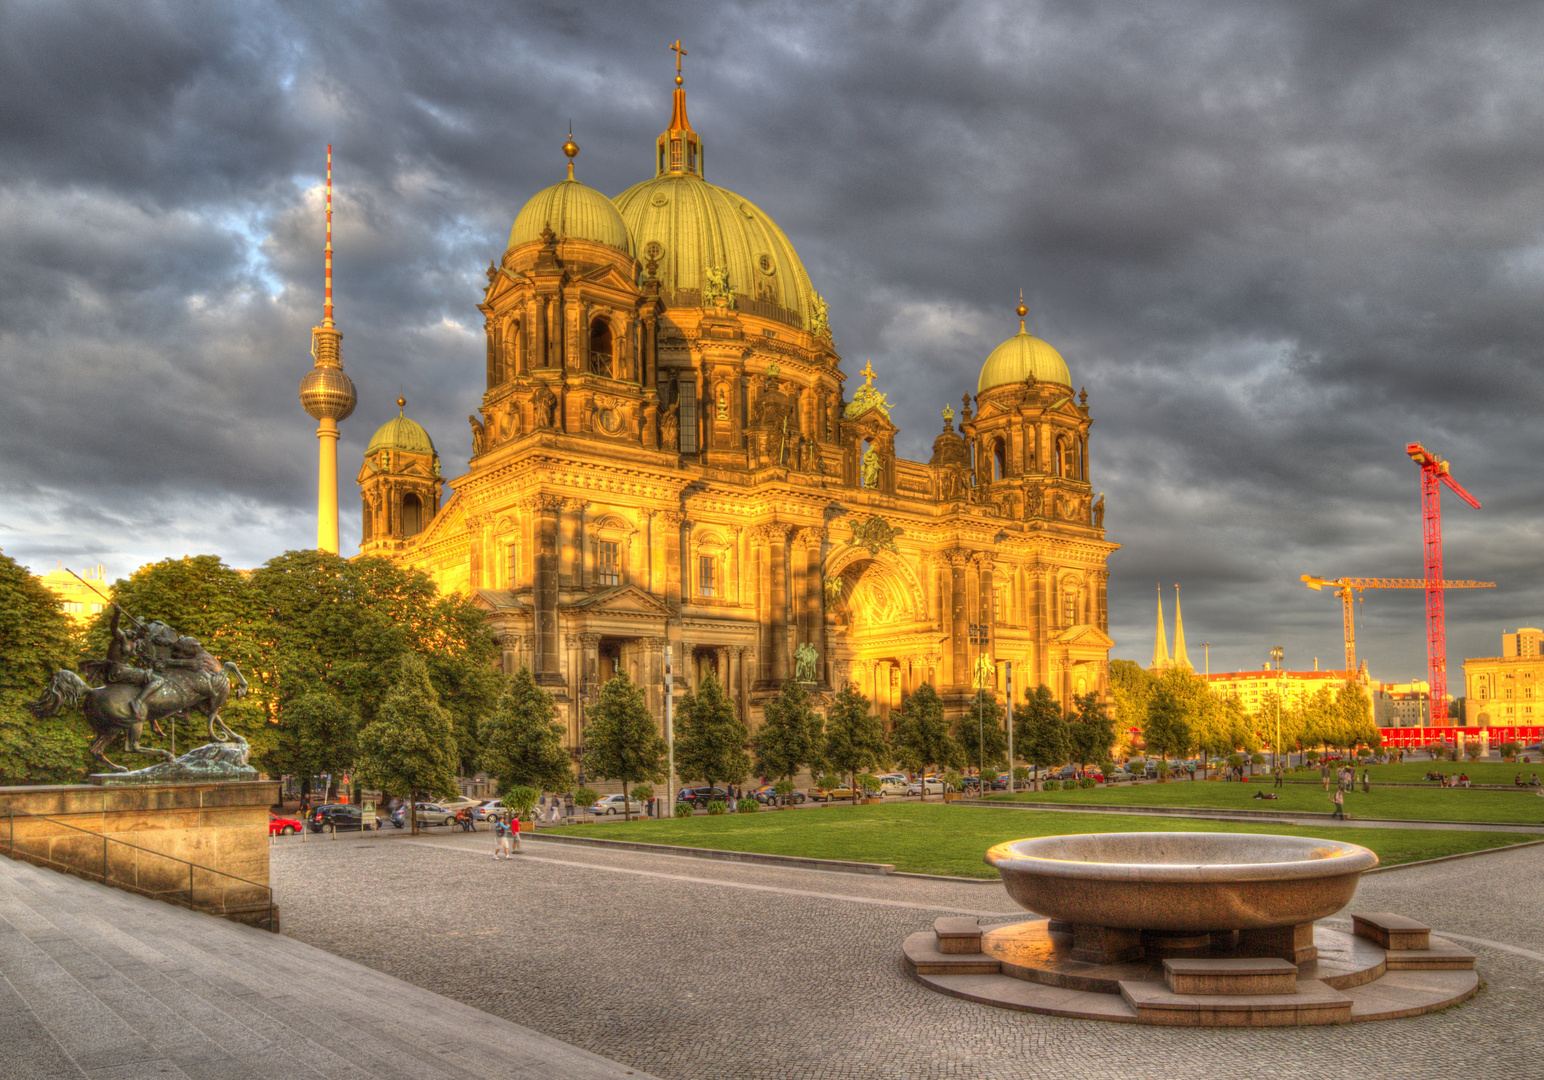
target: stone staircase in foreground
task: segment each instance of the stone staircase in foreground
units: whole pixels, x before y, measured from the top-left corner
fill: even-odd
[[[293,940],[0,857],[0,1075],[9,1080],[95,1076],[204,1080],[323,1078],[331,1080],[566,1080],[650,1079],[647,1075]]]

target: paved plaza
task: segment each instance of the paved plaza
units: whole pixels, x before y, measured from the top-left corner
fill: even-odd
[[[507,863],[492,860],[493,836],[457,832],[416,838],[355,836],[323,841],[283,838],[273,846],[273,872],[287,935],[637,1069],[667,1078],[1054,1077],[1058,1078],[1357,1077],[1399,1080],[1544,1076],[1544,929],[1538,883],[1544,880],[1544,848],[1536,847],[1365,877],[1353,909],[1401,911],[1477,952],[1484,988],[1474,1001],[1428,1017],[1330,1028],[1247,1030],[1145,1028],[1007,1012],[941,996],[918,985],[903,969],[898,943],[942,914],[979,914],[984,926],[1025,917],[998,885],[822,872],[526,842],[524,855]]]

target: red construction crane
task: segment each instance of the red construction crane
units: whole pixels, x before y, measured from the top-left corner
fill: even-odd
[[[1343,616],[1345,659],[1346,670],[1354,672],[1356,668],[1354,615],[1353,604],[1355,595],[1365,588],[1384,589],[1427,589],[1429,583],[1424,579],[1405,579],[1344,577],[1336,579],[1324,579],[1302,574],[1300,579],[1311,589],[1318,591],[1328,588],[1335,590],[1334,595],[1343,601]],[[1493,588],[1496,583],[1472,581],[1442,581],[1440,587],[1444,589]]]
[[[1440,484],[1445,484],[1476,510],[1482,505],[1450,476],[1448,463],[1438,458],[1418,443],[1409,443],[1406,452],[1421,469],[1427,609],[1428,658],[1430,674],[1432,724],[1440,727],[1447,718],[1445,659],[1445,633],[1441,527]]]

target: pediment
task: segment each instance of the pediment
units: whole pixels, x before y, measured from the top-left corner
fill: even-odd
[[[522,602],[516,593],[506,590],[476,589],[471,598],[475,607],[491,611],[530,611],[530,605]]]
[[[1117,643],[1111,637],[1092,624],[1078,624],[1064,630],[1054,639],[1058,645],[1075,646],[1093,649],[1110,649]]]
[[[631,585],[621,585],[561,606],[566,610],[584,611],[589,614],[603,614],[657,617],[672,617],[676,614],[670,607],[642,589]]]

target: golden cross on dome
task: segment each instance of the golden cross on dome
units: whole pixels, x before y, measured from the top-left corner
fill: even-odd
[[[681,63],[682,57],[688,54],[687,50],[683,48],[678,37],[674,44],[669,48],[677,53],[677,74],[680,75],[682,70]]]
[[[866,376],[866,386],[872,386],[873,379],[876,373],[873,371],[871,363],[866,363],[865,367],[859,374]]]

